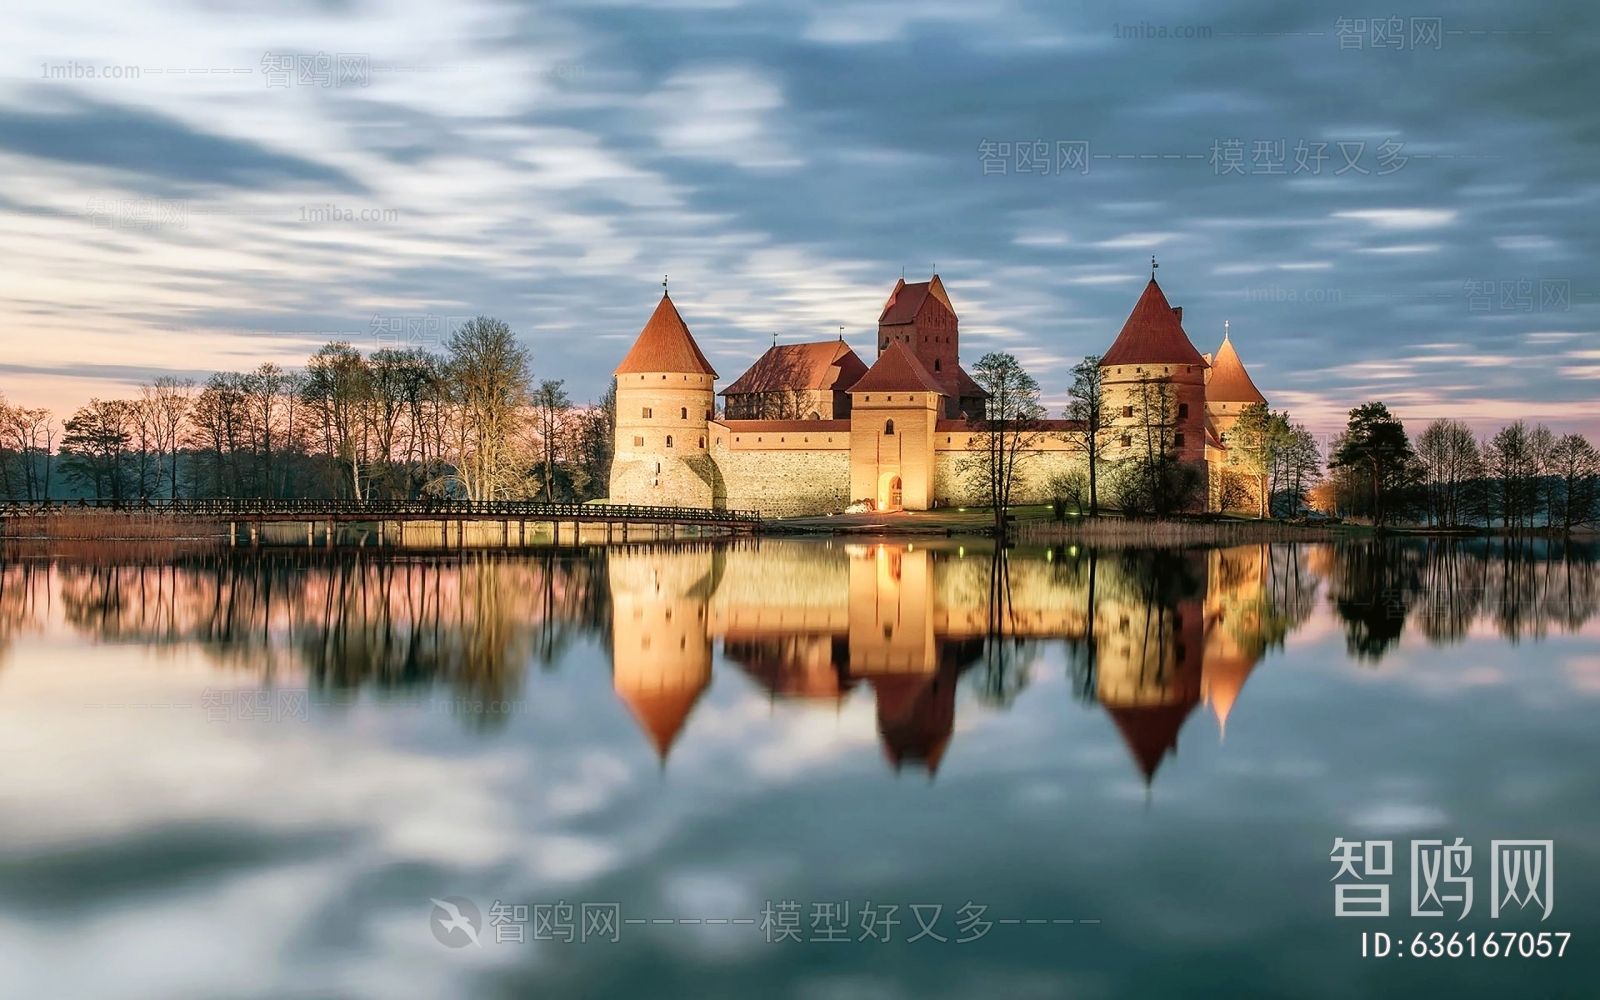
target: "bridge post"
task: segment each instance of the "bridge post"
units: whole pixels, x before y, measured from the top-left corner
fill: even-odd
[[[326,547],[331,549],[334,544],[334,530],[335,522],[330,518],[326,523]]]
[[[560,523],[558,519],[552,521],[552,531],[553,535],[552,544],[558,548],[560,544]]]
[[[380,518],[378,522],[378,545],[380,548],[384,547],[386,530],[386,521]]]
[[[509,548],[509,526],[510,522],[508,518],[502,521],[502,547]]]
[[[306,523],[306,530],[307,544],[308,548],[314,547],[314,521],[309,519]]]
[[[526,519],[519,519],[518,548],[526,548]]]
[[[237,521],[229,521],[229,539],[230,547],[237,547]]]

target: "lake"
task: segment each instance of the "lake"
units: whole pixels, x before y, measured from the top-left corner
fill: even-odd
[[[1600,555],[1592,544],[1407,540],[1152,550],[1065,545],[996,554],[981,540],[756,541],[582,550],[395,554],[372,550],[10,550],[0,566],[0,996],[105,998],[686,997],[887,998],[1594,997],[1600,980]]]

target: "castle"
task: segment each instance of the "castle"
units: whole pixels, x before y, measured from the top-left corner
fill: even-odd
[[[917,510],[982,501],[963,473],[963,460],[982,447],[987,394],[960,365],[958,316],[937,273],[927,282],[897,282],[878,318],[877,357],[869,368],[843,340],[775,345],[719,394],[725,402],[718,416],[715,372],[666,292],[616,372],[617,412],[610,496],[612,503],[753,510],[770,517],[834,513],[863,500],[878,510]],[[1201,470],[1215,507],[1222,469],[1230,462],[1227,434],[1246,405],[1264,402],[1226,335],[1216,355],[1198,353],[1182,328],[1182,309],[1171,307],[1153,276],[1101,362],[1109,427],[1103,439],[1103,456],[1110,463],[1155,448]],[[1019,461],[1013,503],[1044,503],[1049,478],[1085,463],[1068,434],[1076,423],[1046,419]]]
[[[1081,662],[1095,665],[1078,682],[1093,685],[1077,694],[1105,711],[1147,784],[1177,747],[1180,732],[1200,705],[1210,706],[1221,734],[1249,676],[1269,649],[1280,644],[1289,627],[1285,614],[1273,614],[1269,593],[1275,569],[1267,545],[1170,553],[1156,566],[1132,551],[1078,554],[1075,573],[1042,560],[1006,562],[946,544],[816,546],[768,539],[757,546],[614,549],[607,553],[614,691],[664,764],[718,673],[741,675],[775,702],[843,708],[847,701],[871,700],[882,752],[891,766],[936,772],[956,733],[957,689],[966,673],[980,667],[994,634],[991,575],[1006,574],[1005,638],[1034,643],[1064,641]],[[1147,585],[1158,575],[1175,584],[1161,589]]]

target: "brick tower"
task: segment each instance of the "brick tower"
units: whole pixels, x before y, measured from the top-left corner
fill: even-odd
[[[1172,308],[1153,276],[1113,344],[1101,358],[1100,365],[1112,429],[1107,457],[1112,460],[1144,456],[1154,449],[1206,470],[1206,372],[1209,365],[1192,344],[1181,326],[1182,308]]]
[[[612,503],[709,508],[713,506],[714,465],[708,454],[708,421],[713,417],[715,372],[705,358],[669,297],[665,293],[632,348],[614,372],[617,382],[617,411],[615,447],[609,494]]]
[[[895,343],[902,343],[936,380],[945,399],[940,417],[957,418],[964,412],[981,418],[986,394],[959,365],[959,321],[939,276],[935,273],[928,282],[908,283],[900,279],[886,302],[879,319],[878,352],[880,356]]]

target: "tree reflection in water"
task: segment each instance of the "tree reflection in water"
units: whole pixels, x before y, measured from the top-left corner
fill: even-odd
[[[199,649],[216,664],[263,686],[306,686],[322,699],[413,694],[442,687],[467,704],[511,701],[532,664],[555,669],[576,640],[610,644],[613,687],[664,762],[722,659],[772,699],[837,705],[862,690],[875,701],[878,732],[890,764],[936,772],[948,749],[963,684],[979,704],[1003,710],[1024,694],[1049,643],[1061,642],[1074,695],[1112,718],[1144,778],[1151,781],[1197,706],[1207,705],[1223,728],[1251,672],[1326,600],[1353,660],[1377,665],[1410,627],[1432,645],[1459,643],[1476,627],[1515,642],[1578,629],[1593,618],[1600,602],[1595,545],[1539,540],[1424,540],[1391,538],[1334,545],[1171,549],[1060,547],[997,553],[957,542],[845,545],[773,540],[563,552],[391,556],[359,551],[180,552],[151,550],[10,559],[0,565],[0,658],[17,637],[58,623],[96,641]],[[506,713],[467,713],[473,726],[504,725]]]

